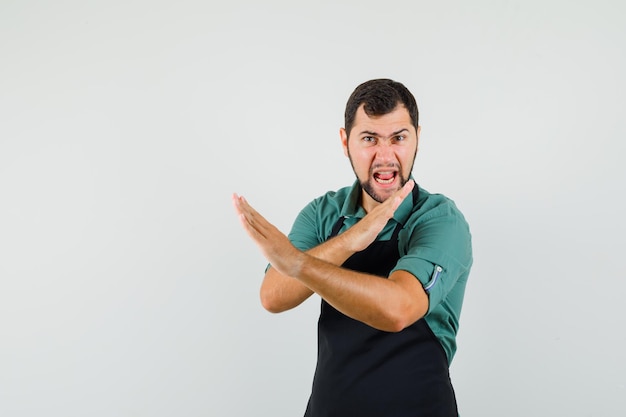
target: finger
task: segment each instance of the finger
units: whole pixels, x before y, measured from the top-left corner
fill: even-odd
[[[242,205],[246,218],[250,224],[264,236],[265,236],[269,225],[269,222],[249,204],[245,198],[241,197],[242,201]]]
[[[250,206],[247,202],[243,196],[240,196],[235,193],[233,195],[233,201],[235,206],[238,210],[239,211],[243,211],[246,207],[250,207]]]
[[[243,226],[254,239],[262,238],[267,239],[269,226],[269,222],[252,207],[243,196],[237,196],[236,194],[232,196],[238,213]]]
[[[402,188],[395,192],[391,199],[390,204],[394,212],[404,200],[411,192],[413,189],[415,184],[413,180],[409,180]]]
[[[415,184],[413,180],[409,180],[399,189],[394,192],[388,200],[392,200],[393,201],[399,198],[403,201],[405,197],[409,195],[414,187]]]
[[[247,219],[251,219],[256,216],[260,216],[246,200],[243,196],[233,195],[233,199],[235,207],[238,213],[244,215]]]
[[[244,204],[244,200],[242,196],[240,196],[235,193],[233,193],[232,199],[234,207],[238,214],[244,214],[248,209]]]
[[[246,232],[257,244],[261,244],[266,238],[254,225],[249,222],[243,214],[239,215],[242,226]]]
[[[235,209],[238,213],[240,212],[238,202],[239,196],[235,193],[233,193],[231,198],[232,200],[233,205]]]
[[[242,226],[249,236],[258,244],[267,239],[266,234],[263,229],[254,219],[250,214],[245,212],[240,212],[238,216],[242,225]]]
[[[415,184],[414,180],[411,179],[407,181],[407,182],[399,191],[398,189],[398,193],[402,200],[411,193],[412,189],[413,189]]]
[[[411,192],[412,191],[414,186],[415,186],[415,182],[413,180],[409,180],[400,188],[394,192],[388,200],[390,200],[394,202],[399,199],[400,199],[400,201],[404,200]],[[394,204],[392,203],[390,202],[390,204]]]
[[[262,215],[255,210],[242,195],[239,198],[239,206],[242,210],[242,212],[246,214],[249,218],[257,218],[262,219],[264,222],[265,220]]]

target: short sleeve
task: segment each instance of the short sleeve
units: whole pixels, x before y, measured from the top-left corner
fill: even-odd
[[[288,237],[294,246],[300,250],[305,251],[310,249],[322,243],[318,229],[317,212],[317,205],[319,204],[319,200],[314,200],[302,209],[296,218]]]
[[[412,274],[420,280],[429,297],[429,313],[441,303],[461,280],[466,278],[472,262],[471,236],[467,223],[454,204],[449,200],[410,220],[405,227],[405,236],[401,235],[400,244],[401,257],[392,271],[403,270]]]

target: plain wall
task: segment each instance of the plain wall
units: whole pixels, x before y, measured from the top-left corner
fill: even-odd
[[[313,297],[298,309],[277,316],[263,311],[257,295],[266,262],[240,227],[231,205],[231,193],[240,193],[286,233],[299,210],[314,197],[352,183],[354,176],[338,141],[345,102],[356,85],[371,78],[388,77],[402,82],[413,91],[420,107],[422,137],[414,174],[421,187],[452,197],[468,219],[473,235],[475,262],[468,286],[452,375],[463,417],[602,416],[626,414],[625,268],[625,242],[626,32],[623,1],[332,1],[310,2],[273,1],[1,1],[0,9],[0,416],[302,416],[314,374],[319,297]]]

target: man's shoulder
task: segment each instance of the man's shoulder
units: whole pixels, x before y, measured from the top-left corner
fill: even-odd
[[[353,186],[347,186],[336,190],[328,191],[312,200],[308,205],[309,207],[314,209],[317,211],[323,211],[340,212],[348,199],[349,199]]]
[[[349,199],[351,187],[346,187],[333,191],[329,191],[309,202],[300,212],[295,221],[289,234],[289,238],[296,247],[302,250],[307,250],[317,245],[327,239],[331,232],[334,225],[340,217],[346,200]]]
[[[417,201],[413,208],[411,219],[414,221],[419,220],[423,221],[433,217],[448,216],[453,216],[465,221],[465,219],[462,213],[457,206],[454,200],[443,194],[439,193],[432,193],[420,187]]]
[[[420,194],[411,214],[403,229],[404,233],[400,234],[401,248],[407,253],[412,250],[431,262],[443,266],[453,261],[467,270],[472,262],[471,233],[469,225],[464,216],[453,200],[445,195],[430,193],[420,188]]]

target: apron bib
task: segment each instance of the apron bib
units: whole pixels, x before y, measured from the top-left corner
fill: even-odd
[[[311,396],[308,403],[305,417],[410,417],[423,416],[458,417],[454,392],[450,381],[447,357],[441,345],[423,318],[400,332],[393,333],[377,330],[338,311],[322,299],[318,328],[318,358]],[[402,225],[398,224],[390,240],[373,242],[368,248],[351,256],[342,266],[349,269],[379,276],[385,280],[399,259],[398,238]],[[338,233],[345,220],[342,216],[335,225],[329,239]]]

